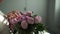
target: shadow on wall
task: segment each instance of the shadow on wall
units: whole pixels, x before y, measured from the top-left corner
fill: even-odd
[[[58,10],[58,15],[57,26],[58,30],[57,28],[57,33],[60,34],[60,10]]]

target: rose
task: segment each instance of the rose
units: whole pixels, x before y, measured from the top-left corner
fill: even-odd
[[[15,21],[11,19],[10,21],[9,19],[9,25],[10,29],[14,32],[14,27]]]
[[[21,13],[23,13],[17,10],[13,11],[13,13],[14,13],[16,17],[21,16]]]
[[[26,15],[27,21],[29,24],[34,24],[34,18],[27,16]]]
[[[22,21],[22,16],[18,16],[20,17],[16,17],[17,21],[17,22]]]
[[[35,19],[35,23],[41,23],[42,21],[42,17],[40,16],[36,16]]]
[[[19,11],[13,11],[7,14],[7,18],[9,22],[9,26],[12,31],[14,31],[14,25],[19,21],[21,21],[21,15]]]
[[[32,16],[30,15],[34,12],[30,11],[28,11],[26,12],[22,14],[26,16]]]
[[[24,20],[21,22],[21,26],[23,29],[27,29],[28,27],[28,22],[27,24],[26,20]]]

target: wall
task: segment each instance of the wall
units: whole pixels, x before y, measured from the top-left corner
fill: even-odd
[[[56,33],[59,34],[60,34],[60,0],[56,0],[55,7],[55,17],[56,29]]]
[[[57,34],[55,33],[56,29],[56,23],[54,22],[55,10],[55,0],[48,0],[48,4],[47,8],[48,6],[47,13],[47,19],[48,17],[47,21],[48,19],[47,25],[49,26],[48,29],[51,34]]]
[[[59,7],[60,3],[60,0],[48,0],[48,9],[46,10],[48,10],[47,14],[48,20],[47,25],[49,26],[48,29],[51,33],[52,34],[60,34],[60,26],[57,25],[60,25],[60,18],[59,20],[60,16],[60,5]]]
[[[18,9],[17,10],[25,11],[24,10],[25,4],[25,0],[3,0],[4,2],[0,4],[0,10],[1,10],[6,14],[10,11]]]

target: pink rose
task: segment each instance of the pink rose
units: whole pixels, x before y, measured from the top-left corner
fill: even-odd
[[[29,24],[34,24],[34,18],[27,16],[26,15],[27,21]]]
[[[12,19],[10,19],[9,22],[9,24],[14,24],[16,22]]]
[[[40,16],[36,16],[35,19],[35,23],[40,23],[42,21],[42,17]]]
[[[22,15],[22,21],[25,20],[26,20],[26,16]]]
[[[21,11],[17,10],[14,11],[14,12],[19,15],[21,15]]]
[[[31,16],[32,12],[33,11],[28,11],[24,13],[23,14],[23,15],[30,16]]]
[[[17,18],[12,19],[15,21],[13,22],[17,22]]]
[[[17,17],[16,16],[17,22],[22,21],[22,15]]]
[[[14,31],[14,27],[15,21],[14,20],[10,20],[9,22],[9,26],[12,31]]]
[[[21,22],[21,26],[23,29],[27,29],[28,28],[28,24],[25,20]]]
[[[15,13],[16,18],[17,17],[21,16],[21,13],[17,11]]]

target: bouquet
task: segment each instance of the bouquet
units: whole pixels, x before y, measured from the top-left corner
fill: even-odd
[[[33,34],[33,32],[36,34],[38,34],[39,30],[40,31],[46,30],[46,28],[44,24],[42,22],[42,17],[38,15],[32,15],[33,12],[32,11],[28,11],[23,13],[20,11],[17,10],[10,12],[7,14],[7,18],[9,22],[9,26],[10,30],[14,33],[12,34],[16,34],[18,31],[18,34]]]

